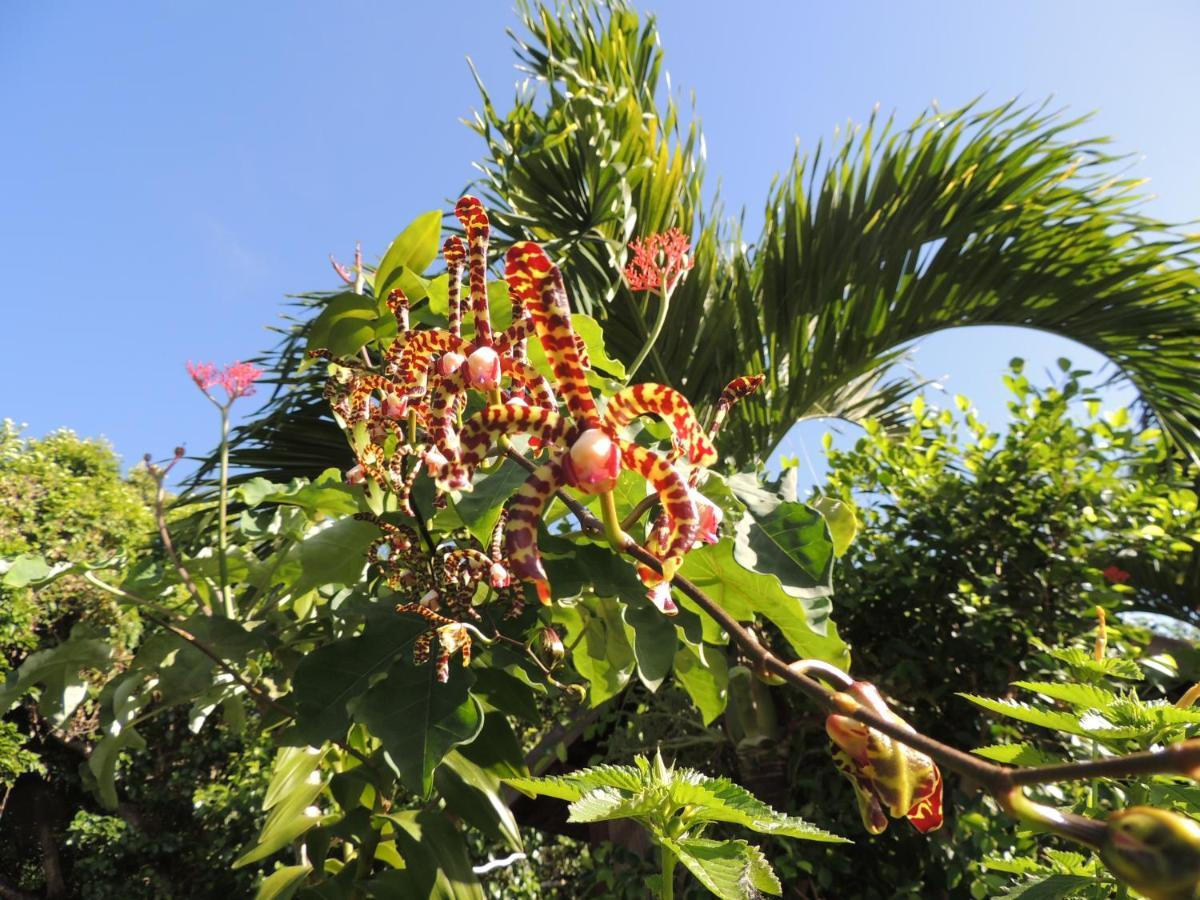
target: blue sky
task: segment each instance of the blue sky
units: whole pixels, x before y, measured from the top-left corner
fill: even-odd
[[[469,183],[483,144],[461,123],[479,100],[464,59],[469,54],[501,106],[518,78],[505,29],[517,24],[508,3],[474,1],[460,4],[131,2],[113,5],[73,1],[52,4],[0,3],[0,99],[8,126],[0,143],[0,268],[6,273],[4,354],[0,359],[0,412],[41,434],[60,426],[109,438],[128,463],[183,443],[198,453],[213,443],[216,413],[196,393],[183,368],[187,359],[225,361],[248,357],[274,341],[264,328],[277,320],[285,293],[333,286],[326,253],[349,257],[356,238],[375,259],[407,220],[456,196]],[[1151,180],[1150,213],[1174,221],[1200,217],[1200,118],[1193,114],[1200,75],[1200,6],[1190,2],[845,3],[664,1],[640,5],[658,14],[675,91],[694,92],[707,140],[709,174],[732,211],[745,206],[754,224],[772,174],[787,166],[796,143],[809,148],[847,122],[864,120],[876,104],[907,122],[934,100],[947,109],[985,93],[989,100],[1053,98],[1075,112],[1098,111],[1087,131],[1114,136],[1116,150],[1145,154],[1136,171]],[[1039,372],[1065,352],[1083,364],[1098,364],[1095,355],[1043,335],[1006,329],[982,329],[929,338],[916,355],[919,370],[972,397],[993,421],[1002,416],[999,376],[1009,357],[1020,354]],[[819,424],[800,431],[811,456],[819,455]]]

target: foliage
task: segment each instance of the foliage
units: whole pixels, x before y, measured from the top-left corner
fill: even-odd
[[[481,83],[481,108],[471,123],[487,145],[480,188],[497,224],[499,250],[518,240],[540,240],[563,268],[576,308],[601,320],[613,356],[627,363],[637,356],[660,308],[616,277],[630,259],[629,240],[677,227],[691,236],[693,269],[676,293],[641,377],[675,386],[704,414],[724,384],[743,373],[763,373],[766,404],[735,409],[721,442],[722,454],[745,468],[767,455],[798,419],[827,416],[897,425],[918,382],[888,374],[914,341],[938,330],[982,324],[1029,326],[1077,340],[1107,356],[1132,380],[1168,437],[1194,455],[1200,447],[1200,409],[1190,386],[1200,379],[1194,349],[1199,330],[1196,236],[1142,213],[1139,186],[1101,139],[1083,133],[1082,122],[1037,106],[931,110],[906,126],[875,118],[795,160],[767,194],[762,235],[749,241],[716,203],[705,209],[703,136],[695,119],[684,116],[667,90],[664,50],[653,16],[640,16],[625,0],[573,2],[519,6],[524,33],[513,33],[518,63],[529,75],[504,111]],[[319,398],[320,383],[299,365],[312,320],[333,294],[304,294],[277,350],[259,360],[278,387],[262,416],[236,433],[233,460],[282,481],[343,464],[344,448]]]
[[[728,780],[708,777],[697,771],[666,766],[658,753],[653,762],[642,756],[634,757],[635,766],[603,766],[575,771],[565,776],[545,778],[508,778],[508,783],[524,791],[570,801],[569,822],[592,822],[633,819],[645,826],[659,846],[663,867],[657,887],[663,896],[673,896],[672,873],[678,861],[712,893],[726,900],[757,897],[761,893],[780,894],[783,887],[760,849],[742,841],[718,841],[703,837],[706,827],[714,823],[730,823],[765,834],[837,843],[843,840],[798,818],[782,815]]]

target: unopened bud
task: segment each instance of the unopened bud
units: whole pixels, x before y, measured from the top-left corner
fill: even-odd
[[[544,627],[539,634],[538,643],[538,648],[547,663],[548,668],[552,669],[562,662],[565,655],[565,649],[560,637],[555,629],[551,627]]]
[[[1111,871],[1122,881],[1153,900],[1165,900],[1192,896],[1200,879],[1200,823],[1186,816],[1146,806],[1138,806],[1114,812],[1107,820],[1104,842],[1100,849],[1101,858]]]
[[[499,356],[492,347],[479,347],[466,360],[468,379],[473,386],[481,390],[490,390],[499,386],[501,375],[501,364]]]
[[[599,494],[610,490],[614,487],[620,472],[620,449],[606,432],[598,428],[592,428],[584,431],[573,443],[564,461],[565,474],[569,483],[586,494]]]
[[[466,358],[461,354],[452,351],[446,353],[441,356],[438,362],[439,370],[442,375],[447,377],[458,371],[466,361]]]

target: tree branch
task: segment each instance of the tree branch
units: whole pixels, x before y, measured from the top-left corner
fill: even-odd
[[[850,717],[926,755],[944,768],[977,780],[1002,803],[1019,786],[1104,777],[1116,778],[1152,774],[1176,774],[1195,778],[1200,776],[1200,739],[1185,740],[1159,751],[1136,753],[1103,759],[1043,767],[1006,767],[945,744],[874,713],[848,695],[832,690],[805,673],[831,674],[809,661],[785,662],[762,645],[756,636],[686,577],[676,574],[671,583],[720,625],[756,665],[758,671],[775,675],[805,694],[824,711]],[[562,489],[557,494],[588,534],[603,535],[603,526],[599,519]],[[656,556],[629,538],[622,552],[660,573],[663,567]],[[536,466],[510,448],[507,454],[531,473]]]

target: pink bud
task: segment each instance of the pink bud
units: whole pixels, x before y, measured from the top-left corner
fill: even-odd
[[[564,461],[565,474],[569,483],[584,493],[596,494],[611,490],[615,484],[620,471],[620,448],[602,429],[592,428],[583,432],[572,445]]]
[[[466,360],[463,355],[453,351],[451,351],[442,355],[438,363],[441,374],[447,377],[453,374],[459,370]]]
[[[507,568],[502,563],[492,563],[489,571],[490,583],[492,587],[497,589],[509,586],[511,583],[511,576]]]
[[[697,542],[704,544],[716,544],[720,538],[719,532],[723,517],[723,510],[718,507],[697,491],[690,491],[691,498],[696,508],[699,519]]]
[[[678,608],[672,598],[670,585],[666,582],[661,582],[648,589],[647,596],[660,612],[667,616],[675,616],[678,612]]]
[[[500,359],[495,350],[490,347],[479,347],[467,358],[468,379],[473,386],[481,390],[490,390],[499,386],[501,374],[501,366]]]
[[[366,477],[366,471],[362,465],[357,465],[346,472],[345,477],[346,482],[352,485],[359,484],[365,481]]]
[[[396,420],[404,417],[407,411],[407,405],[408,399],[400,395],[392,394],[387,397],[382,405],[382,411],[384,416],[390,419]]]
[[[425,452],[423,457],[430,477],[437,478],[445,471],[449,464],[448,460],[440,451],[435,448],[431,448]]]

